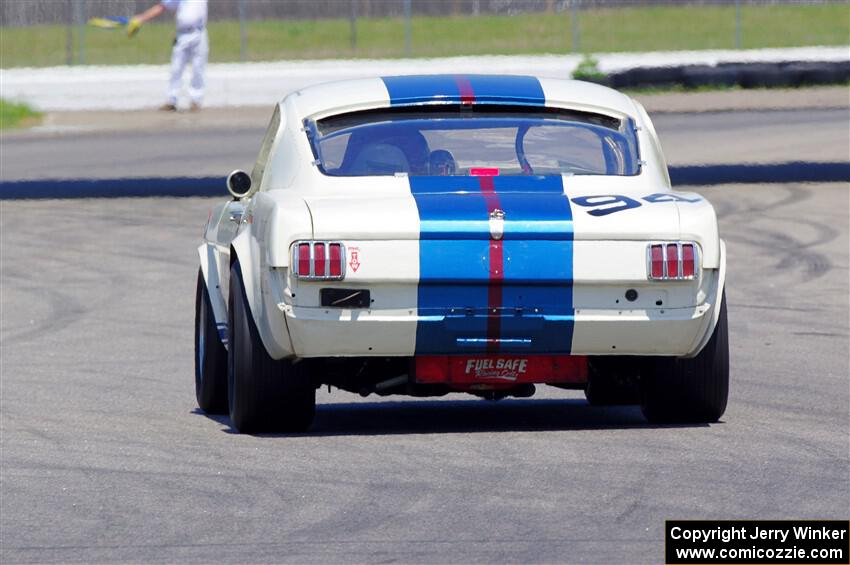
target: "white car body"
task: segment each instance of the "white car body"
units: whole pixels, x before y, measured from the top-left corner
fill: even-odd
[[[198,255],[216,320],[226,343],[228,278],[231,262],[238,257],[248,302],[264,346],[272,358],[379,357],[413,357],[417,355],[417,328],[424,322],[417,303],[423,253],[440,253],[420,240],[422,221],[408,176],[332,177],[318,169],[303,123],[339,114],[392,106],[394,102],[383,78],[328,83],[293,92],[280,101],[253,173],[253,187],[248,197],[220,204],[212,211]],[[556,353],[574,355],[695,356],[710,338],[718,316],[725,275],[725,250],[712,206],[698,194],[673,192],[658,137],[645,110],[634,99],[610,89],[585,82],[539,78],[546,106],[634,120],[642,168],[635,176],[563,175],[561,183],[572,214],[572,336]],[[301,280],[293,276],[292,243],[304,240],[338,241],[358,257],[339,282]],[[699,267],[694,280],[648,281],[647,245],[655,241],[697,243]],[[368,308],[330,308],[320,305],[319,288],[334,286],[371,291],[372,303]],[[626,197],[640,205],[613,213],[595,215],[619,204],[611,195]],[[452,101],[426,93],[410,104],[444,104]],[[534,304],[525,304],[521,316],[534,316]],[[630,288],[638,292],[633,302],[623,298]],[[465,304],[454,303],[445,306],[464,309]],[[517,254],[507,260],[523,261]],[[428,352],[454,354],[460,351]]]
[[[539,355],[569,356],[651,356],[694,357],[704,348],[717,324],[724,286],[726,258],[713,207],[700,195],[673,191],[659,140],[647,113],[636,100],[608,88],[579,81],[525,77],[401,77],[352,80],[314,86],[291,93],[278,104],[252,175],[253,186],[245,197],[220,204],[212,210],[199,251],[201,270],[222,342],[227,342],[230,265],[237,260],[253,322],[270,357],[277,360],[348,358],[415,358],[434,355],[509,358]],[[566,174],[546,180],[547,197],[539,197],[541,214],[554,204],[565,211],[556,257],[547,257],[545,238],[559,228],[527,218],[511,223],[516,213],[507,205],[499,218],[479,216],[435,243],[424,234],[434,225],[424,214],[426,199],[452,198],[451,194],[425,195],[416,189],[429,184],[406,174],[375,176],[330,176],[319,168],[306,125],[331,116],[386,108],[470,104],[529,105],[522,90],[530,85],[536,90],[534,105],[633,121],[640,159],[639,173],[629,176]],[[464,304],[463,293],[452,297],[452,285],[509,286],[512,268],[515,279],[531,285],[536,271],[545,279],[553,268],[550,261],[565,263],[563,277],[565,307],[554,314],[529,295],[516,304],[505,294],[489,304]],[[304,241],[334,241],[344,245],[346,267],[343,281],[305,280],[295,276],[293,243]],[[650,280],[647,249],[655,242],[689,242],[697,246],[696,273],[691,280]],[[338,308],[321,304],[320,288],[369,289],[371,301],[366,307]],[[437,280],[447,289],[442,311],[421,303],[424,285]],[[501,229],[506,233],[498,252],[504,271],[495,278],[485,247],[501,239]],[[534,206],[536,195],[521,198],[501,196],[515,207]],[[471,247],[461,241],[472,231],[490,232]],[[457,193],[475,191],[476,180],[457,184]],[[530,240],[510,240],[511,229],[530,234]],[[483,319],[499,318],[495,327],[475,325]],[[444,177],[440,185],[475,177]],[[493,183],[505,185],[513,177],[496,177]],[[453,263],[458,265],[458,279],[452,280]]]

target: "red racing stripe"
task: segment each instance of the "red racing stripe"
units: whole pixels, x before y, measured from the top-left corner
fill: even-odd
[[[501,336],[501,327],[500,310],[502,306],[502,283],[504,276],[504,268],[503,247],[501,239],[491,239],[489,249],[489,274],[488,297],[487,346],[487,352],[492,353],[499,351],[499,340]],[[493,211],[500,208],[500,201],[494,187],[494,178],[490,176],[481,176],[478,181],[487,206],[488,218]]]
[[[499,342],[501,331],[500,309],[502,306],[502,290],[501,281],[503,277],[502,269],[503,263],[503,259],[502,244],[501,240],[492,240],[490,243],[490,281],[488,289],[488,306],[489,310],[487,328],[487,351],[491,353],[499,351]]]
[[[472,105],[475,101],[475,95],[470,80],[464,76],[456,76],[455,79],[460,95],[462,105]]]

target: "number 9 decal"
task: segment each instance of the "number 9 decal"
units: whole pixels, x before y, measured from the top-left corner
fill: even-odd
[[[634,199],[620,195],[596,195],[590,196],[572,198],[571,201],[579,206],[588,207],[594,207],[594,209],[588,211],[588,214],[599,217],[625,210],[640,207],[641,203]]]

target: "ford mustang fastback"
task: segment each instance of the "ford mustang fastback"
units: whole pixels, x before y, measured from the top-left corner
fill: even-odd
[[[201,246],[196,301],[196,396],[202,411],[229,414],[232,426],[240,432],[305,431],[314,419],[316,390],[324,385],[362,394],[432,396],[461,391],[488,399],[531,396],[539,384],[584,391],[591,404],[639,404],[650,422],[714,422],[725,412],[728,390],[728,342],[724,293],[725,249],[712,206],[699,194],[673,191],[659,141],[649,116],[638,102],[616,91],[584,82],[523,76],[441,75],[360,79],[313,86],[288,94],[275,108],[252,173],[233,171],[226,181],[232,197],[212,209]]]

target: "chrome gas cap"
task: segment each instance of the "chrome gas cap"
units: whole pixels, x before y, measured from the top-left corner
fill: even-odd
[[[502,238],[504,231],[504,226],[505,212],[502,210],[497,208],[490,212],[489,219],[489,226],[491,238],[495,240],[499,240]]]

